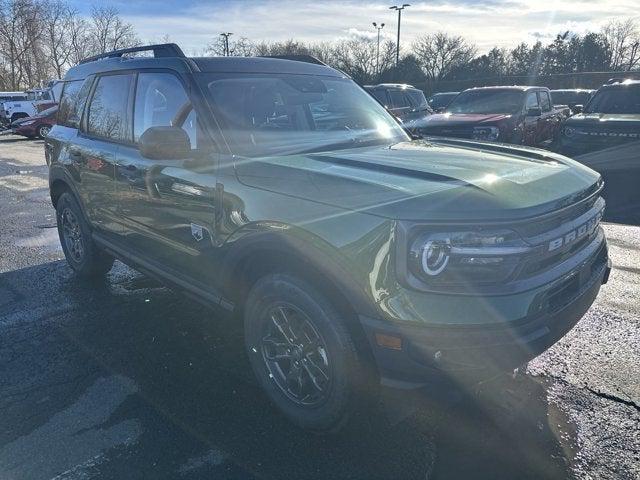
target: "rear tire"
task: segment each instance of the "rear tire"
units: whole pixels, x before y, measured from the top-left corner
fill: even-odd
[[[323,294],[306,282],[288,274],[270,274],[258,281],[249,293],[244,310],[245,344],[254,372],[260,384],[272,401],[287,418],[300,427],[320,433],[332,433],[341,429],[348,421],[353,411],[354,400],[361,390],[362,378],[358,355],[342,315]]]
[[[91,235],[91,230],[74,196],[70,192],[65,192],[57,199],[56,214],[58,233],[65,257],[69,265],[79,277],[92,278],[104,276],[113,266],[114,258],[103,251],[95,244]]]

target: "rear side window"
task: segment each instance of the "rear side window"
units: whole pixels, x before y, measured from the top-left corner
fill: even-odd
[[[182,84],[175,75],[168,73],[139,73],[136,91],[134,117],[134,141],[138,141],[141,135],[150,127],[163,126],[174,126],[182,128],[189,136],[192,148],[197,148],[197,118],[188,96]]]
[[[63,88],[62,97],[59,106],[57,123],[64,126],[72,128],[78,128],[84,106],[90,90],[91,81],[78,80],[76,81],[66,82]]]
[[[547,111],[551,110],[551,103],[548,92],[542,91],[539,92],[539,97],[540,107],[543,111]]]
[[[89,105],[87,130],[89,134],[117,141],[129,140],[129,135],[127,131],[127,112],[128,98],[132,80],[132,75],[115,75],[103,76],[99,78],[91,101]]]

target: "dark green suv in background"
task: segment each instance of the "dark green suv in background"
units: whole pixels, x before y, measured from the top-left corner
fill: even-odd
[[[106,274],[115,257],[208,304],[233,313],[244,322],[245,348],[260,384],[280,410],[299,425],[318,431],[338,430],[374,383],[414,389],[439,379],[466,383],[518,367],[556,342],[584,315],[610,271],[605,237],[599,225],[604,206],[600,175],[570,159],[540,150],[461,140],[413,140],[384,108],[344,74],[309,58],[302,61],[278,58],[186,58],[177,46],[169,44],[117,51],[86,60],[67,73],[58,121],[46,139],[46,156],[50,171],[50,190],[65,256],[76,274],[87,277]],[[130,56],[143,49],[155,53],[152,58]]]

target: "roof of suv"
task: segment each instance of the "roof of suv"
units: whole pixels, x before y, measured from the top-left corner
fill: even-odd
[[[547,90],[547,87],[537,86],[525,86],[513,85],[511,86],[493,86],[475,87],[467,89],[469,90],[494,90],[492,89],[509,90],[528,91],[536,89],[540,89]]]
[[[319,75],[337,77],[345,77],[345,74],[325,65],[279,58],[259,57],[203,57],[199,58],[173,57],[150,58],[146,57],[126,57],[121,57],[100,59],[81,64],[71,68],[66,75],[65,80],[83,79],[90,75],[110,71],[147,69],[154,68],[166,68],[184,73],[205,72],[228,73],[273,73]]]

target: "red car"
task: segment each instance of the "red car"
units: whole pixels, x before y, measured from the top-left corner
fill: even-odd
[[[14,134],[21,135],[30,138],[45,138],[51,129],[56,123],[56,118],[58,109],[57,105],[45,110],[34,116],[20,119],[15,121],[11,124],[11,129]]]

